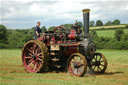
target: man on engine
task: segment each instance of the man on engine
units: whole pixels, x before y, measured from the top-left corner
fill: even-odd
[[[38,21],[36,26],[35,29],[35,37],[36,41],[40,36],[40,32],[41,34],[42,32],[40,28],[40,24],[42,24]]]

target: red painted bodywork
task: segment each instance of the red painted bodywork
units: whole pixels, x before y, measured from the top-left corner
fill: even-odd
[[[69,39],[74,40],[76,37],[76,31],[75,30],[71,30],[69,35],[68,36]]]
[[[78,50],[79,42],[74,41],[76,42],[72,41],[76,39],[76,34],[77,36],[76,31],[77,30],[72,30],[74,29],[70,30],[70,32],[67,37],[68,37],[68,40],[66,41],[62,41],[62,37],[65,35],[61,34],[58,36],[60,40],[56,40],[55,36],[53,34],[51,37],[43,35],[42,36],[38,38],[38,40],[45,41],[46,40],[47,41],[46,44],[47,46],[56,45],[62,46],[66,48],[65,52],[64,50],[64,55],[70,56],[70,55],[74,53],[78,53]],[[55,28],[54,31],[55,33],[58,29],[60,33],[61,29],[61,28],[65,30],[66,29],[62,27],[64,26],[59,26]]]
[[[64,54],[67,56],[69,56],[73,54],[74,53],[78,53],[79,51],[78,50],[78,46],[70,46],[68,47],[67,48],[65,52],[64,50]]]

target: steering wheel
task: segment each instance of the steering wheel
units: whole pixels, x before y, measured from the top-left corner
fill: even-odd
[[[62,33],[63,31],[65,33],[66,32],[66,28],[63,26],[57,26],[56,29],[55,27],[53,31],[56,32]]]

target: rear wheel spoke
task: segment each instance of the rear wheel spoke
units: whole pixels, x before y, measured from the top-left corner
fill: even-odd
[[[29,53],[33,55],[33,51],[32,51],[28,48],[26,49],[30,52]]]
[[[27,66],[29,67],[35,62],[33,61]]]
[[[27,62],[29,63],[33,61],[33,59],[31,59]]]
[[[37,66],[37,65],[35,63],[34,68],[35,71]]]
[[[38,53],[37,56],[41,56],[42,54],[43,53]]]
[[[32,56],[34,54],[29,53],[29,56]]]
[[[26,57],[24,58],[26,59],[31,59],[33,57],[28,56]]]
[[[42,62],[42,58],[41,60],[38,56],[38,60]]]

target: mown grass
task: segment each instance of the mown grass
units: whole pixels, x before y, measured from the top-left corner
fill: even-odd
[[[128,61],[127,63],[128,57],[128,50],[98,50],[98,52],[102,52],[106,57],[108,61],[108,67],[105,73],[100,75],[97,75],[88,73],[83,77],[74,77],[69,75],[68,73],[64,72],[57,72],[59,73],[54,72],[38,73],[27,73],[24,69],[23,64],[22,66],[21,55],[21,50],[19,49],[12,50],[4,49],[5,50],[0,50],[0,85],[128,85],[127,79],[128,81]]]

